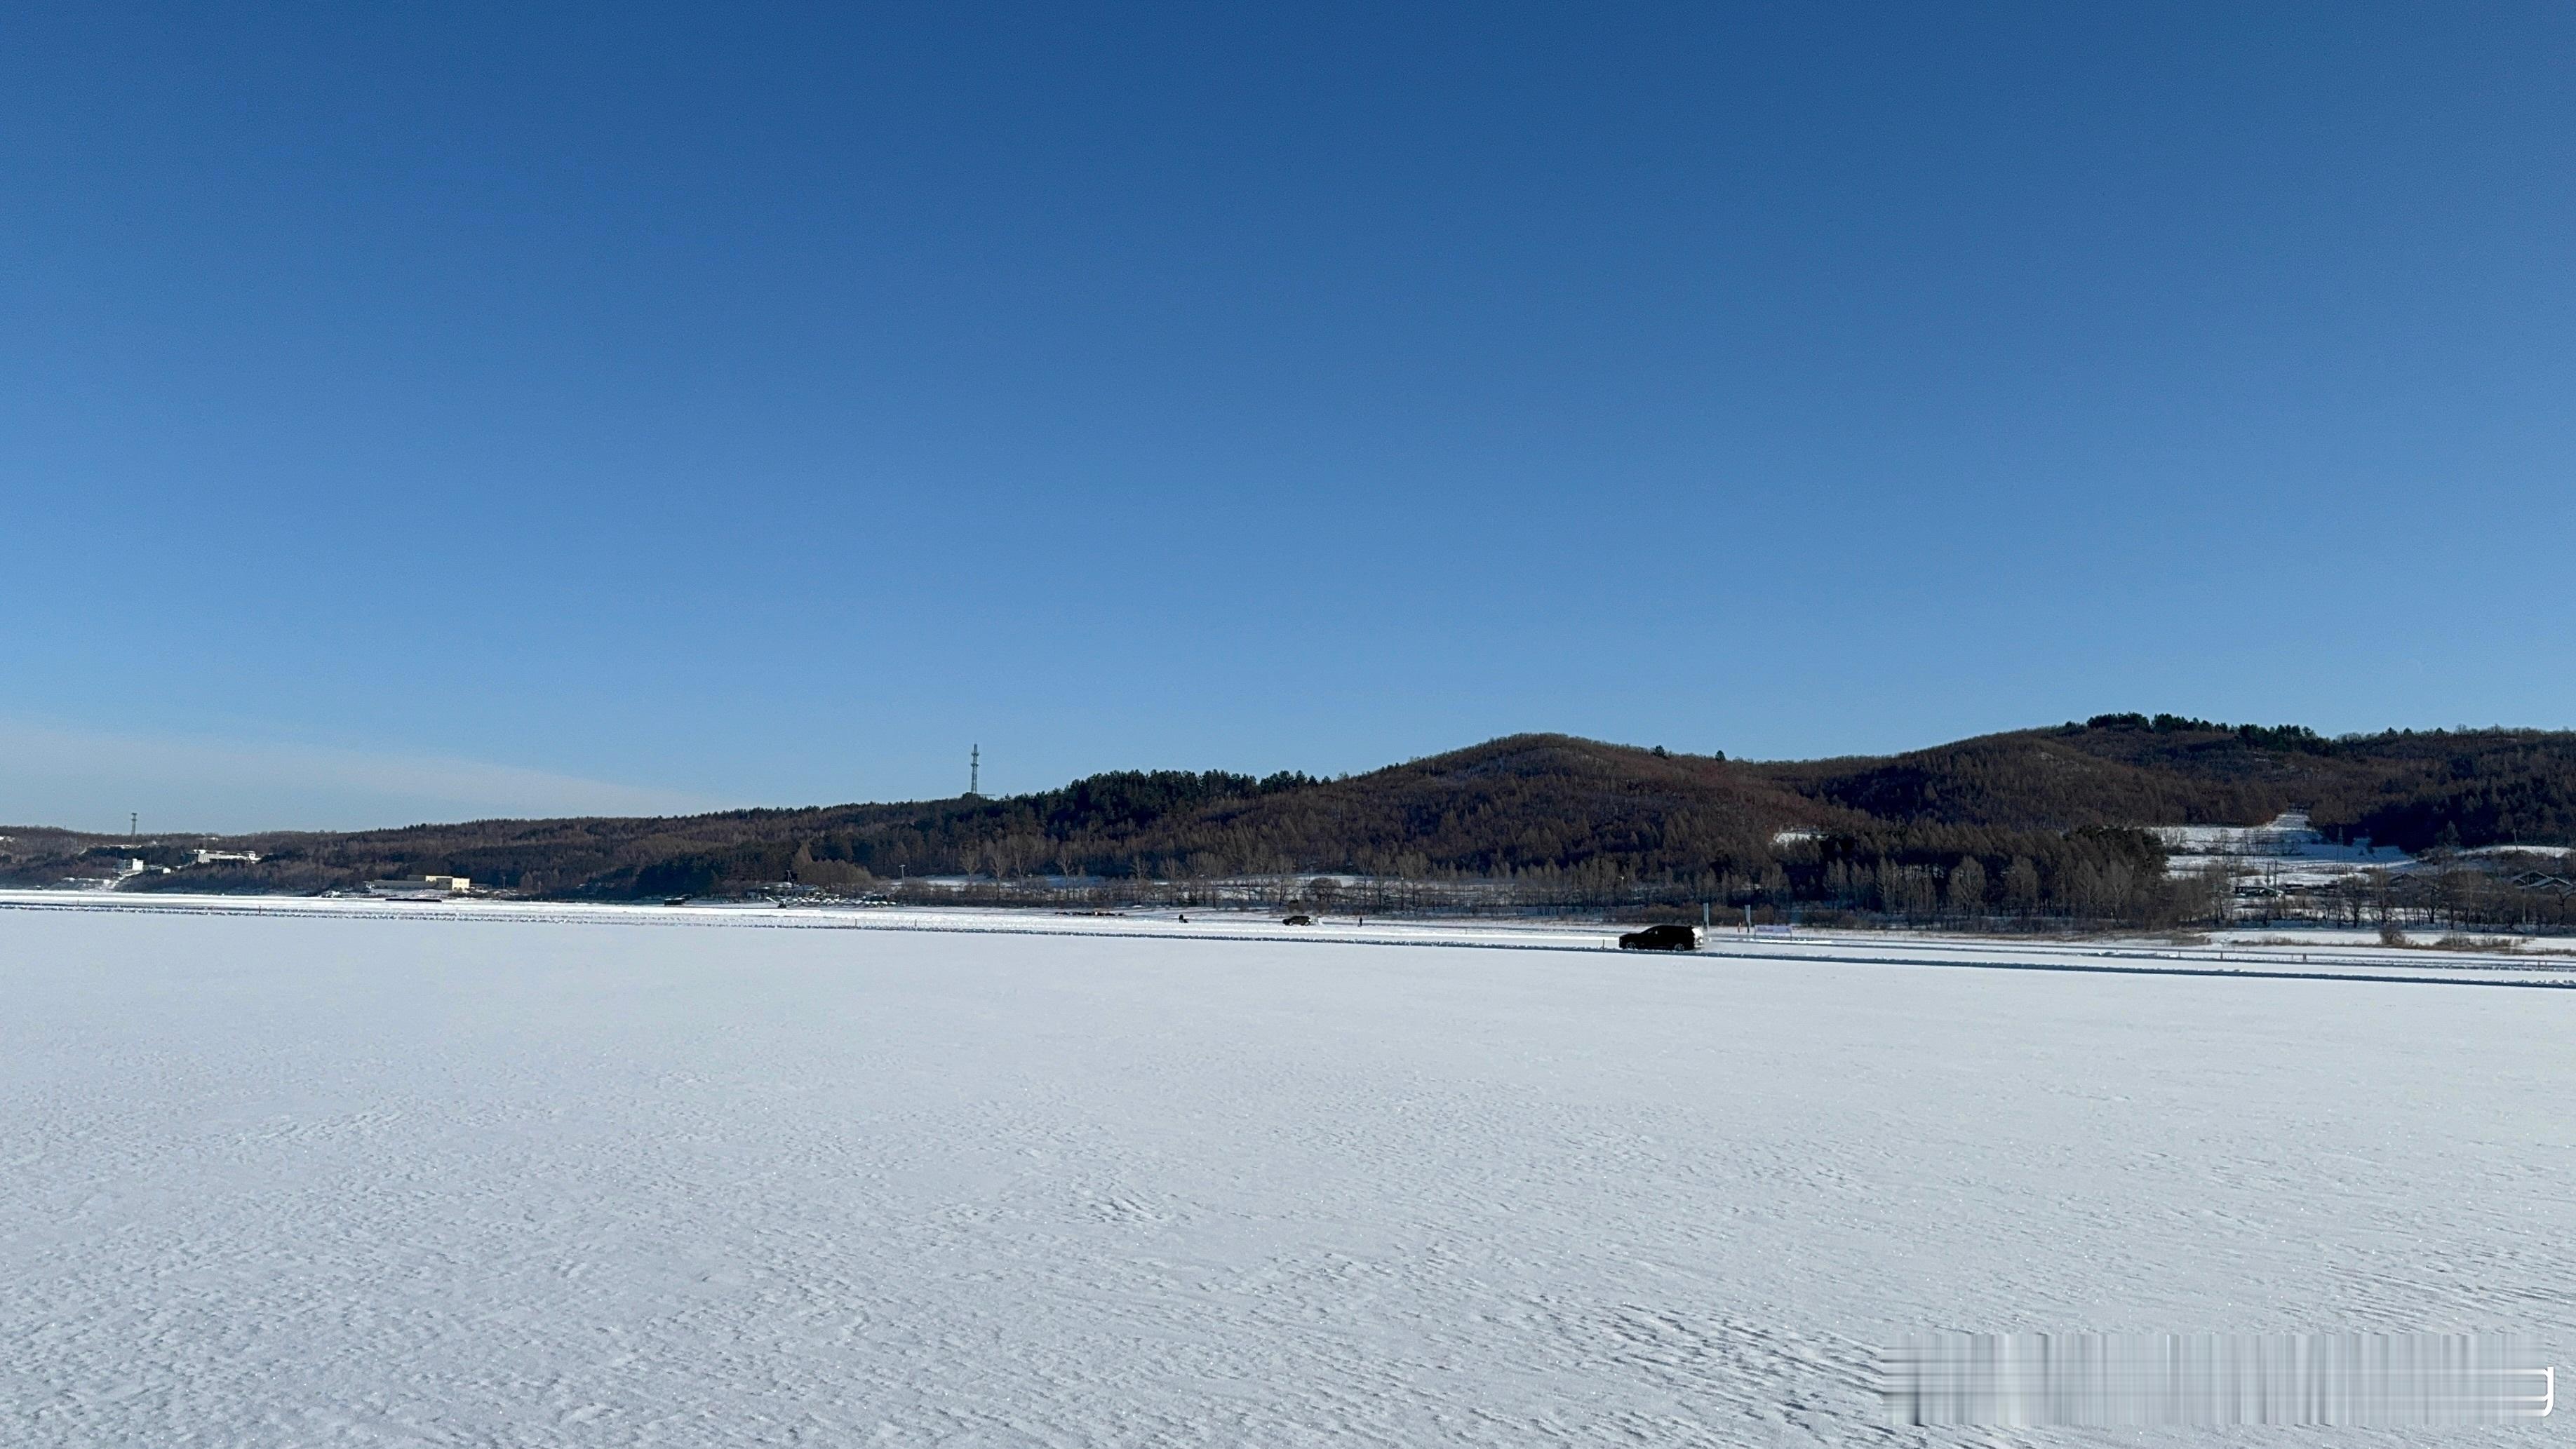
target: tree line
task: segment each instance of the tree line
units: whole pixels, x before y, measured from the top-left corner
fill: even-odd
[[[172,872],[128,881],[127,889],[328,890],[386,877],[444,872],[524,896],[615,899],[746,891],[782,885],[843,894],[982,891],[1019,898],[1097,901],[1214,895],[1221,881],[1330,879],[1353,900],[1541,910],[1726,910],[1808,918],[2172,924],[2208,906],[2207,884],[2167,878],[2162,847],[2143,827],[2187,823],[2253,824],[2300,807],[2328,834],[2368,836],[2415,851],[2509,843],[2576,843],[2576,735],[2530,731],[2399,731],[2329,739],[2297,726],[2230,725],[2178,715],[2121,714],[1880,758],[1760,763],[1550,736],[1517,736],[1356,776],[1120,770],[1021,796],[730,812],[676,819],[494,820],[342,834],[282,834],[144,845],[142,854]],[[136,849],[128,843],[50,835],[32,849],[0,843],[0,878],[38,884]],[[188,846],[260,850],[258,865],[186,866]]]

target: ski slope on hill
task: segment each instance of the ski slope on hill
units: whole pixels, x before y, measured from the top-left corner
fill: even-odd
[[[1928,969],[1967,945],[1666,958],[1452,938],[1449,949],[1095,923],[1054,935],[954,929],[752,929],[753,920],[377,911],[0,910],[0,1442],[52,1445],[1452,1444],[2193,1443],[2183,1432],[1930,1434],[1880,1425],[1874,1348],[1922,1329],[2159,1331],[2522,1330],[2564,1365],[2575,1342],[2576,992],[2273,977]],[[2549,1420],[2479,1435],[2540,1443]]]

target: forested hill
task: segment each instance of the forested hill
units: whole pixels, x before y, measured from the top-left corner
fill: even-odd
[[[1760,766],[1765,777],[1798,792],[1881,820],[2060,831],[2089,826],[2259,823],[2284,810],[2303,809],[2329,834],[2363,835],[2413,851],[2439,844],[2576,843],[2576,733],[2515,730],[2398,732],[2328,739],[2299,727],[2230,726],[2176,716],[2100,715],[2085,724],[1980,737],[1889,758],[1851,759]]]
[[[454,873],[522,893],[609,896],[679,894],[785,880],[842,890],[911,877],[963,875],[1190,879],[1327,870],[1406,879],[1486,877],[1583,900],[1622,882],[1714,883],[1901,861],[2031,860],[2049,881],[2082,865],[2139,872],[2154,852],[2130,827],[2186,823],[2258,823],[2285,809],[2306,808],[2319,828],[2419,849],[2437,844],[2576,843],[2576,734],[2497,730],[2323,738],[2298,727],[2233,727],[2173,716],[2128,715],[1965,740],[1893,757],[1759,764],[1545,735],[1517,736],[1344,779],[1162,771],[1108,773],[1028,796],[735,812],[671,819],[496,820],[371,832],[164,840],[134,851],[118,840],[0,829],[0,876],[42,884],[128,854],[182,869],[129,882],[129,888],[313,890],[387,876]],[[259,864],[188,865],[193,847],[260,851]]]

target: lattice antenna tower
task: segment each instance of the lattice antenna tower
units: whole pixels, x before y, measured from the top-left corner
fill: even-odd
[[[970,744],[970,783],[967,795],[971,798],[980,796],[980,744]]]

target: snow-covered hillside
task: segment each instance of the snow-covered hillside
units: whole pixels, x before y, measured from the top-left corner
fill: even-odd
[[[2406,870],[2414,859],[2395,847],[2378,845],[2364,837],[2353,840],[2328,840],[2303,813],[2290,811],[2261,826],[2165,826],[2154,831],[2170,851],[2167,868],[2176,875],[2195,874],[2219,866],[2239,878],[2260,881],[2271,886],[2325,886],[2373,870]]]
[[[2576,1341],[2575,991],[2381,981],[1954,969],[1974,948],[1761,943],[1762,956],[1648,957],[1585,949],[1574,934],[1404,945],[1111,922],[1099,931],[667,928],[685,914],[468,916],[427,908],[221,914],[0,908],[0,1442],[35,1445],[1407,1445],[2195,1442],[2139,1432],[1935,1438],[1880,1427],[1873,1348],[1921,1330],[2525,1330],[2563,1365]],[[2479,1437],[2540,1443],[2548,1421]]]

